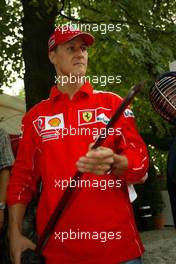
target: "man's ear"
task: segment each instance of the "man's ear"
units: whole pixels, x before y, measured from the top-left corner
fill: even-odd
[[[50,51],[48,55],[49,57],[50,62],[53,64],[55,64],[55,51]]]

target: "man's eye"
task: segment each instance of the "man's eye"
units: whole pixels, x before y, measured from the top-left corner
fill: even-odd
[[[69,51],[73,51],[74,50],[74,46],[70,46],[67,48]]]
[[[86,45],[81,47],[82,51],[87,51],[88,47]]]

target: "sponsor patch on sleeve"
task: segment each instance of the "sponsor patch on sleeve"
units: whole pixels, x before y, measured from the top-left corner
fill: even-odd
[[[134,118],[135,117],[133,111],[131,109],[127,108],[126,110],[125,108],[124,115],[126,118],[130,117]]]

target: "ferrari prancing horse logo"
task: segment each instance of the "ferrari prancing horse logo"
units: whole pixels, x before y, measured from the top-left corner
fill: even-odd
[[[84,120],[84,121],[89,122],[92,118],[92,112],[84,112],[83,111],[82,116]]]

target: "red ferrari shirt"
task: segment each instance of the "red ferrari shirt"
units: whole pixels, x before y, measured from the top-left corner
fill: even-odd
[[[58,90],[55,85],[52,89],[49,99],[43,101],[35,106],[24,116],[22,128],[23,132],[16,161],[13,168],[8,189],[8,205],[19,203],[28,204],[35,190],[38,176],[42,177],[43,187],[37,211],[37,229],[40,236],[52,212],[69,184],[73,187],[77,186],[72,200],[66,208],[55,228],[43,252],[47,259],[46,263],[79,264],[115,264],[135,258],[142,254],[143,248],[135,226],[132,210],[126,186],[126,182],[138,181],[145,175],[148,167],[148,157],[146,147],[136,129],[132,111],[128,107],[123,113],[116,125],[108,131],[108,136],[103,145],[111,148],[114,152],[124,155],[128,158],[129,165],[127,171],[118,178],[111,174],[98,176],[90,173],[85,173],[83,177],[77,184],[71,180],[76,170],[76,161],[87,153],[89,144],[93,142],[100,132],[105,134],[105,127],[114,112],[122,100],[119,96],[109,92],[99,91],[94,91],[91,85],[87,81],[72,99]]]

